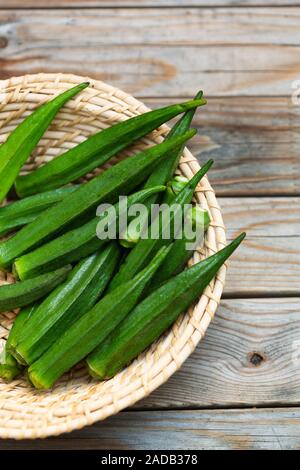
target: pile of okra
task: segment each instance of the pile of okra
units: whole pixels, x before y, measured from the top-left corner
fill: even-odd
[[[147,112],[116,124],[93,135],[83,142],[29,173],[22,174],[21,169],[56,115],[66,102],[87,87],[90,83],[82,83],[64,92],[38,108],[14,129],[0,149],[0,270],[15,274],[16,283],[0,286],[0,312],[18,309],[15,320],[0,353],[0,378],[10,381],[24,372],[32,385],[40,389],[49,389],[65,372],[84,359],[89,374],[99,380],[109,379],[125,367],[171,326],[174,321],[198,298],[223,264],[241,242],[246,234],[242,234],[229,245],[202,261],[187,268],[187,262],[193,251],[188,248],[186,237],[176,238],[170,226],[178,211],[191,202],[197,185],[213,163],[209,161],[190,179],[174,175],[184,146],[196,131],[190,127],[196,109],[206,103],[200,91],[193,100]],[[100,214],[95,210],[103,203],[110,203],[118,219],[134,204],[143,203],[146,208],[146,216],[137,224],[132,218],[114,240],[99,236],[96,232]],[[115,164],[85,183],[77,183],[80,179],[164,123],[180,115],[178,120],[161,143],[154,145]],[[141,237],[142,227],[150,232],[152,221],[149,216],[152,205],[161,203],[175,208],[167,222],[160,212],[155,221],[158,228],[158,237]],[[193,224],[205,232],[210,224],[210,216],[206,210],[193,206],[186,215]],[[13,192],[17,195],[11,203],[5,205],[5,198]],[[121,195],[127,195],[127,209],[118,202]],[[108,225],[116,220],[109,219]],[[169,237],[164,236],[169,229]]]

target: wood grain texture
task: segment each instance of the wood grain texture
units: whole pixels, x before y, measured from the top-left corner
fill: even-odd
[[[288,198],[284,197],[272,198],[268,197],[258,198],[250,198],[219,198],[222,209],[223,218],[227,227],[227,235],[230,239],[237,235],[238,231],[246,231],[249,239],[254,240],[264,238],[283,238],[286,243],[289,239],[293,244],[293,237],[297,238],[300,233],[300,197],[292,197]]]
[[[119,43],[123,44],[122,40],[126,34],[128,43],[185,45],[198,44],[213,44],[220,41],[220,45],[239,43],[247,45],[255,43],[269,42],[273,44],[279,44],[294,45],[299,37],[298,21],[299,15],[299,1],[295,7],[281,7],[273,9],[267,3],[265,7],[237,8],[233,7],[227,8],[212,8],[205,6],[200,2],[198,8],[172,8],[158,8],[163,2],[152,3],[152,7],[143,12],[142,5],[139,0],[136,8],[107,8],[97,12],[97,16],[102,18],[103,23],[97,37],[91,37],[91,41],[97,41],[97,38],[104,42],[111,44]],[[96,24],[97,18],[93,19],[96,8],[90,8],[84,12],[82,8],[71,11],[67,8],[55,9],[50,15],[49,20],[51,25],[59,13],[63,13],[58,27],[64,26],[67,31],[71,20],[80,28],[92,26],[91,32],[96,31]],[[34,24],[38,21],[43,12],[39,12],[38,4],[35,0]],[[18,15],[26,23],[25,13],[30,14],[32,12],[25,12],[26,8],[22,8]],[[224,34],[224,28],[230,29],[230,34]],[[114,28],[118,21],[119,28],[114,30]],[[115,33],[107,37],[106,32]],[[70,14],[69,21],[66,17],[66,13]],[[11,0],[5,6],[13,4]],[[60,1],[60,8],[65,4]],[[26,1],[22,1],[22,5],[26,5]],[[0,0],[0,10],[3,2]],[[47,6],[52,6],[50,1]]]
[[[153,408],[195,408],[220,407],[293,405],[300,403],[300,374],[299,370],[300,360],[300,297],[291,299],[250,299],[222,300],[214,321],[210,326],[205,337],[178,372],[146,399],[136,404],[138,409]]]
[[[299,53],[300,49],[299,22],[300,8],[176,9],[147,9],[147,15],[140,9],[125,9],[100,9],[48,10],[46,16],[43,10],[2,10],[0,21],[1,52],[0,71],[1,78],[28,73],[65,71],[86,75],[109,82],[139,96],[167,96],[192,95],[198,88],[200,82],[207,95],[271,95],[278,94],[290,96],[292,92],[292,82],[300,77]]]
[[[0,0],[0,8],[18,8],[22,9],[27,8],[59,8],[64,7],[68,8],[75,7],[85,8],[90,7],[95,7],[99,8],[104,7],[157,7],[163,8],[168,7],[192,7],[239,6],[250,6],[263,5],[270,6],[297,5],[300,3],[296,0],[272,0],[270,3],[265,0],[206,0],[203,2],[199,0]]]
[[[219,198],[229,240],[242,231],[247,231],[247,236],[240,247],[230,258],[224,293],[225,297],[260,297],[300,295],[300,245],[299,226],[300,222],[299,197],[293,198]]]
[[[300,134],[299,130],[300,116],[300,106],[294,106],[290,98],[278,97],[209,97],[207,105],[198,110],[193,121],[193,127],[197,128],[198,134],[189,143],[189,147],[202,164],[206,159],[213,158],[215,163],[210,172],[210,180],[218,195],[223,196],[288,195],[300,195]],[[144,99],[145,103],[153,109],[177,101],[173,99]],[[201,80],[197,87],[201,88]]]
[[[250,234],[244,241],[242,245],[239,249],[231,258],[229,262],[229,266],[224,293],[224,297],[262,297],[295,296],[300,295],[300,236],[288,238],[280,237],[257,237],[252,239]]]
[[[284,450],[299,449],[300,437],[300,408],[289,408],[273,410],[268,409],[254,410],[242,410],[184,411],[179,414],[177,411],[124,412],[105,421],[79,431],[63,435],[58,438],[30,441],[19,441],[3,440],[0,444],[0,449],[71,449],[150,450],[182,449],[187,450],[218,449],[231,450],[264,449]]]

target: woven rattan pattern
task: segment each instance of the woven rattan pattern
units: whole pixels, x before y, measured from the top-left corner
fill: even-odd
[[[195,305],[179,318],[171,329],[128,367],[111,380],[104,382],[98,382],[90,378],[80,364],[57,383],[51,391],[38,391],[29,386],[24,379],[18,379],[9,384],[0,379],[0,437],[14,438],[18,439],[44,437],[74,430],[101,420],[142,399],[163,383],[178,369],[200,341],[216,311],[223,289],[227,266],[223,266]],[[36,151],[27,162],[22,171],[26,173],[44,162],[49,160],[82,141],[88,136],[114,123],[149,110],[142,103],[124,92],[99,81],[90,80],[90,87],[66,104],[42,139]],[[0,142],[4,142],[11,130],[38,106],[74,85],[87,80],[87,78],[66,74],[36,74],[0,81]],[[195,194],[195,203],[209,210],[212,221],[207,232],[203,248],[195,252],[191,261],[193,263],[221,249],[225,244],[225,232],[221,213],[213,190],[205,176]],[[122,158],[150,145],[159,142],[168,130],[167,125],[140,141],[128,151],[122,153],[118,158]],[[199,169],[199,164],[189,151],[185,148],[178,171],[189,178]],[[0,341],[6,338],[15,316],[15,312],[0,313]],[[14,281],[12,275],[0,273],[0,284]],[[116,159],[112,159],[104,168],[111,165]]]

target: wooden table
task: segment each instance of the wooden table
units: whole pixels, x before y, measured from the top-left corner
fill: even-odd
[[[209,104],[197,113],[195,124],[200,130],[191,147],[202,163],[209,158],[215,158],[215,167],[210,173],[210,180],[217,192],[230,238],[245,229],[249,235],[230,263],[223,301],[205,338],[179,372],[146,400],[112,418],[88,428],[57,438],[27,442],[1,441],[0,449],[79,449],[294,449],[300,446],[300,118],[300,99],[292,101],[292,95],[300,85],[300,4],[293,0],[258,1],[188,0],[0,0],[0,78],[38,72],[72,72],[107,81],[137,96],[153,108],[191,96],[201,87],[205,92]]]

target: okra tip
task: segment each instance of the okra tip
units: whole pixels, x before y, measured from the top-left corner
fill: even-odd
[[[246,233],[244,232],[243,232],[239,235],[229,244],[222,250],[220,251],[227,251],[227,259],[235,251],[244,239],[246,237]]]
[[[197,132],[197,129],[193,128],[191,128],[183,134],[182,139],[183,140],[188,140],[192,138]]]
[[[193,105],[194,105],[193,107],[195,108],[201,106],[208,104],[207,103],[206,99],[205,99],[202,97],[197,99],[192,100]]]
[[[17,367],[11,367],[1,366],[0,364],[0,377],[4,380],[8,382],[10,382],[16,378],[17,376],[21,374],[21,369]]]
[[[200,171],[203,170],[201,171],[205,171],[205,173],[209,170],[214,163],[214,160],[213,159],[209,159],[203,166]]]
[[[243,232],[235,238],[232,243],[235,243],[236,247],[237,246],[243,241],[246,236],[246,232]]]
[[[83,82],[77,85],[73,88],[74,90],[77,89],[79,91],[81,91],[86,88],[90,85],[90,82],[86,82],[88,81],[84,82]]]
[[[29,384],[34,386],[37,389],[44,390],[48,388],[46,384],[44,384],[40,381],[38,377],[36,377],[34,371],[33,371],[30,366],[29,368],[25,370],[25,375],[24,373],[25,378]]]
[[[189,182],[189,186],[192,187],[196,188],[196,186],[203,177],[208,171],[213,164],[215,162],[211,159],[207,161],[201,168],[192,178]]]
[[[196,95],[195,94],[194,100],[198,100],[202,99],[203,95],[203,91],[201,90],[199,90]]]

